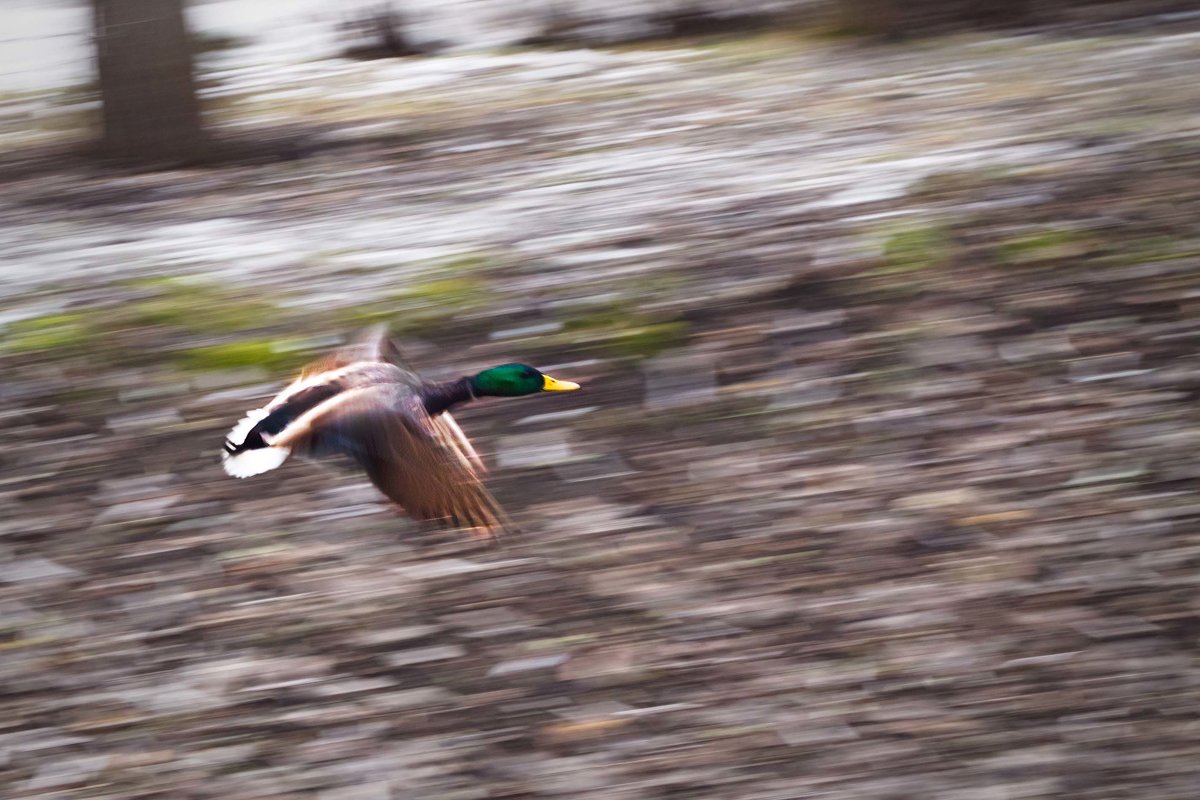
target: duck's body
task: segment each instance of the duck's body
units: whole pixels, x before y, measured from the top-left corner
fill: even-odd
[[[313,457],[348,456],[385,495],[418,520],[455,523],[492,538],[507,527],[505,514],[480,480],[486,469],[478,455],[447,409],[482,395],[517,396],[538,391],[574,389],[578,385],[554,380],[527,366],[511,364],[445,383],[427,382],[400,364],[399,355],[382,329],[376,329],[359,342],[305,368],[297,379],[262,408],[249,412],[227,435],[222,457],[226,473],[243,479],[281,466],[292,453]]]

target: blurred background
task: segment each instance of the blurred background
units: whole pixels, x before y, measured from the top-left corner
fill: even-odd
[[[308,0],[0,0],[0,793],[3,797],[474,800],[482,798],[970,800],[1200,798],[1198,395],[1200,388],[1200,5],[1194,3],[901,0],[357,3]],[[225,478],[217,454],[225,431],[284,384],[297,365],[383,320],[426,376],[444,378],[519,359],[586,386],[572,395],[477,403],[457,416],[490,464],[494,491],[527,531],[494,551],[420,528],[387,508],[366,480],[300,461],[246,482]]]

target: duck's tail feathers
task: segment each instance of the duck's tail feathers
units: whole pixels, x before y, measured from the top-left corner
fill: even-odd
[[[265,447],[246,450],[233,454],[226,452],[222,454],[223,468],[228,475],[238,478],[246,478],[266,472],[281,466],[290,455],[290,450],[285,448]]]
[[[256,409],[251,411],[227,434],[222,452],[222,461],[225,472],[232,477],[245,478],[275,469],[284,463],[290,454],[290,449],[270,446],[259,436],[254,436],[251,442],[247,442],[247,438],[258,423],[269,414],[265,409]]]

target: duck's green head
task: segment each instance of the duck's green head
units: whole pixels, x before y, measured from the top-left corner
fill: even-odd
[[[524,396],[546,391],[572,391],[580,388],[579,384],[555,379],[528,365],[516,363],[511,363],[490,368],[479,373],[472,377],[471,382],[473,393],[478,396],[490,396],[509,397]]]

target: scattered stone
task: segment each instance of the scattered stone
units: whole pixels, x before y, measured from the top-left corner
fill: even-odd
[[[497,444],[499,466],[516,469],[554,466],[570,462],[575,458],[571,442],[565,431],[553,430],[501,438]]]
[[[323,790],[317,793],[318,800],[393,800],[397,796],[392,793],[389,783],[382,781],[376,781],[350,786]]]
[[[433,646],[404,650],[384,656],[384,660],[390,667],[405,667],[460,658],[466,655],[467,650],[457,645],[437,645]]]
[[[112,523],[133,522],[143,520],[160,518],[166,511],[179,502],[182,498],[183,494],[169,494],[163,496],[125,502],[114,504],[105,509],[95,517],[95,524],[100,525]]]
[[[551,655],[510,660],[495,665],[486,672],[489,677],[546,670],[551,670],[566,662],[569,657],[564,654]]]
[[[526,633],[535,629],[538,621],[531,616],[506,607],[501,608],[487,608],[448,615],[444,619],[448,625],[460,630],[460,635],[470,638],[481,638],[485,639]]]
[[[76,570],[43,558],[30,558],[0,563],[0,583],[19,584],[47,582],[48,583],[60,583],[70,581],[83,574]]]
[[[62,789],[84,784],[104,770],[109,764],[109,756],[98,755],[64,759],[43,767],[25,784],[24,790],[34,792],[43,792],[53,789]]]
[[[175,409],[164,409],[109,417],[106,423],[109,429],[119,434],[127,433],[147,429],[165,428],[183,423],[183,419]]]
[[[964,488],[925,492],[906,496],[897,501],[897,508],[909,510],[928,510],[950,508],[968,508],[982,503],[982,496],[976,489]]]
[[[433,625],[412,625],[381,630],[364,631],[355,635],[353,639],[355,643],[368,648],[391,648],[411,642],[429,638],[441,632],[442,627]]]
[[[543,746],[554,748],[565,745],[571,745],[600,740],[631,724],[632,719],[617,717],[598,718],[554,723],[543,728],[538,735]]]
[[[657,411],[709,402],[716,397],[716,362],[713,355],[705,352],[679,351],[652,359],[644,367],[646,374],[646,394],[645,405],[648,410]]]

